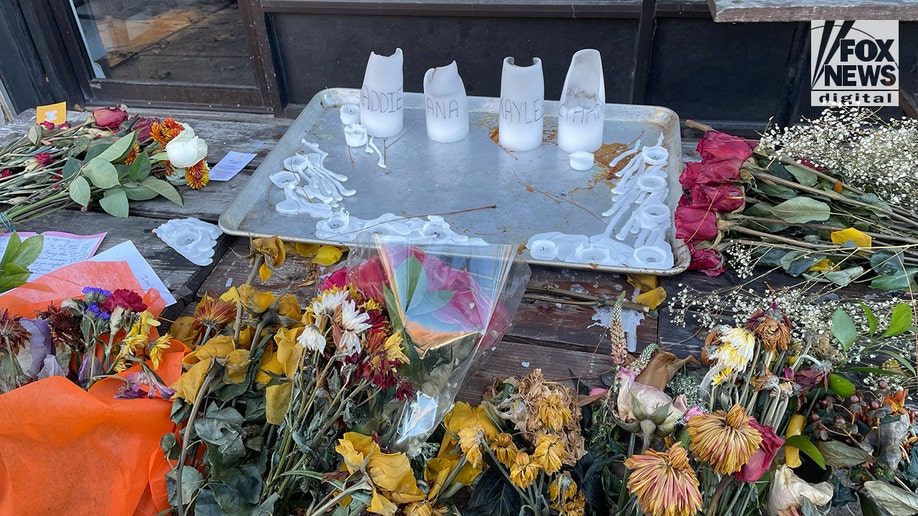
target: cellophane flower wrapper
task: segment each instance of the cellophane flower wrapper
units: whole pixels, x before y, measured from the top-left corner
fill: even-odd
[[[515,247],[510,245],[456,246],[406,243],[377,237],[376,249],[384,278],[383,292],[388,312],[396,331],[404,332],[403,350],[410,361],[403,366],[403,374],[410,378],[415,389],[414,397],[406,403],[389,444],[390,448],[405,451],[410,455],[426,440],[452,406],[457,393],[471,366],[491,352],[506,332],[526,287],[530,273],[529,266],[515,259]]]

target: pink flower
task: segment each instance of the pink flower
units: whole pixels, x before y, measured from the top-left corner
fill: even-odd
[[[47,130],[54,130],[56,125],[52,122],[47,120],[40,123],[39,124],[40,126]]]
[[[52,155],[48,152],[42,152],[34,155],[34,159],[35,159],[39,166],[44,167],[48,166],[53,160]]]
[[[691,257],[691,261],[688,270],[695,270],[703,273],[711,277],[715,277],[721,274],[725,269],[725,262],[722,256],[717,250],[710,248],[703,248],[695,247],[692,243],[688,243]]]
[[[686,412],[684,416],[685,421],[688,422],[692,417],[702,415],[704,414],[704,410],[697,406],[690,407]]]
[[[698,206],[709,206],[711,210],[720,213],[737,211],[744,207],[745,201],[744,191],[743,187],[734,184],[712,185],[702,184],[698,183],[690,191],[691,204]]]
[[[680,183],[684,189],[689,190],[693,188],[696,184],[716,185],[734,182],[740,179],[740,168],[742,160],[729,158],[731,159],[716,159],[704,160],[700,162],[688,162],[679,179]]]
[[[774,458],[778,451],[784,443],[784,439],[778,437],[770,426],[762,425],[752,418],[750,425],[758,431],[762,437],[762,441],[759,449],[754,452],[747,462],[735,475],[737,479],[743,482],[755,482],[769,469]]]
[[[13,174],[12,173],[10,169],[2,169],[4,170],[0,171],[0,178],[4,178],[8,177]]]
[[[758,143],[753,140],[748,140],[716,131],[706,131],[703,137],[696,147],[703,160],[712,159],[732,158],[735,159],[744,160],[750,156],[754,147]]]
[[[158,122],[156,118],[135,117],[130,129],[137,132],[136,141],[139,143],[144,143],[151,139],[152,129],[153,124]]]
[[[681,239],[686,242],[707,241],[712,241],[718,236],[717,217],[716,213],[707,206],[696,206],[689,204],[684,196],[680,200],[674,215],[674,221],[676,228],[676,238]]]
[[[128,115],[127,111],[120,107],[112,107],[108,108],[100,108],[93,111],[92,115],[95,121],[95,125],[100,128],[106,129],[117,130],[123,122],[127,119]]]

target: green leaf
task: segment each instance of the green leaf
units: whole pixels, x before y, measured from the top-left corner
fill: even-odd
[[[855,393],[855,385],[845,378],[835,373],[830,373],[829,375],[828,382],[829,390],[842,397],[848,397]]]
[[[784,168],[801,184],[807,186],[812,186],[816,185],[818,181],[818,177],[814,172],[799,166],[787,164]]]
[[[860,305],[863,310],[868,321],[869,331],[871,339],[875,335],[878,327],[878,323],[877,319],[875,315],[868,305],[862,302],[861,301]]]
[[[904,267],[903,260],[904,256],[901,251],[897,253],[891,252],[888,250],[880,250],[871,255],[870,262],[872,269],[879,275],[892,276],[902,271]]]
[[[816,221],[825,221],[831,216],[831,209],[828,204],[806,197],[798,196],[783,202],[771,208],[772,214],[788,223],[804,223]]]
[[[17,232],[13,232],[8,239],[8,243],[3,255],[0,259],[0,264],[11,263],[18,252],[22,242],[21,238]]]
[[[141,185],[152,190],[167,199],[180,206],[184,206],[181,196],[177,189],[172,185],[166,181],[153,177],[148,177],[140,182]]]
[[[811,256],[802,256],[801,252],[792,251],[781,257],[781,267],[789,274],[793,276],[799,276],[807,271],[818,262],[817,257]]]
[[[110,163],[120,161],[124,158],[131,149],[135,141],[136,132],[133,132],[128,135],[122,137],[117,140],[93,159],[97,159],[106,161]]]
[[[797,197],[797,192],[791,188],[773,183],[768,183],[764,181],[760,181],[755,184],[755,189],[767,196],[782,199],[791,199]]]
[[[38,145],[40,141],[42,132],[42,128],[39,124],[35,124],[30,127],[28,131],[27,136],[32,145]]]
[[[918,495],[911,491],[906,490],[883,481],[878,481],[874,480],[863,483],[868,495],[892,516],[913,516],[918,513]]]
[[[131,181],[123,184],[122,187],[126,195],[129,200],[136,200],[140,201],[152,199],[158,196],[158,193],[146,187]]]
[[[849,446],[839,441],[833,440],[828,441],[819,441],[816,445],[825,459],[826,466],[843,467],[848,468],[867,464],[873,461],[873,456],[860,448]]]
[[[841,345],[843,350],[848,350],[855,341],[857,337],[857,332],[855,324],[852,318],[842,309],[838,307],[833,314],[832,319],[832,325],[831,330],[834,337],[838,340]]]
[[[904,368],[911,373],[912,376],[916,376],[916,371],[914,366],[911,361],[907,359],[902,355],[894,348],[883,347],[878,350],[887,355],[895,360]],[[886,370],[886,374],[890,374],[890,372]]]
[[[204,482],[203,476],[200,471],[190,466],[185,465],[181,471],[181,482],[179,483],[182,495],[182,500],[186,503],[194,498],[197,491],[203,486]],[[177,474],[174,469],[166,474],[167,479],[171,480],[169,492],[169,500],[174,506],[176,502],[175,498],[176,490],[175,485],[177,478]]]
[[[90,180],[95,187],[103,189],[112,188],[120,184],[117,170],[111,163],[98,157],[92,159],[84,166],[83,171],[84,175]]]
[[[13,288],[20,286],[26,282],[31,274],[29,270],[13,263],[6,263],[0,270],[0,292],[4,292]]]
[[[823,277],[827,280],[839,286],[845,287],[864,274],[865,270],[861,267],[851,267],[846,269],[838,271],[829,271],[824,273]]]
[[[69,184],[69,194],[72,200],[79,205],[84,207],[88,205],[90,201],[91,191],[89,183],[84,176],[78,176]]]
[[[804,453],[818,465],[823,469],[825,469],[825,460],[817,447],[806,437],[802,435],[795,435],[787,438],[785,442],[785,446],[792,446],[797,448]]]
[[[883,275],[878,277],[871,281],[870,286],[876,289],[890,291],[899,290],[903,291],[912,290],[918,290],[918,283],[917,285],[914,278],[918,271],[918,267],[907,267],[892,275]]]
[[[16,253],[12,258],[12,263],[20,266],[26,268],[34,262],[40,254],[43,247],[43,235],[35,235],[25,239],[19,247]]]
[[[76,174],[80,171],[82,164],[79,160],[69,156],[65,162],[61,172],[63,179],[68,179]]]
[[[467,508],[461,512],[466,516],[490,515],[497,516],[517,516],[521,514],[522,506],[522,501],[519,494],[512,484],[500,472],[500,466],[492,466],[485,470],[478,479],[477,488],[473,490]]]
[[[898,303],[893,310],[891,316],[890,324],[888,328],[882,335],[884,337],[889,337],[899,335],[907,331],[912,327],[913,315],[912,309],[910,305],[906,303]]]
[[[105,191],[103,198],[99,200],[100,205],[104,211],[114,216],[122,218],[128,217],[129,211],[129,203],[125,191],[120,187],[116,187]]]
[[[866,494],[859,492],[857,494],[859,499],[861,512],[863,516],[884,516],[884,515],[874,501],[869,498]]]
[[[131,180],[139,182],[148,177],[151,171],[152,166],[149,157],[146,152],[141,152],[132,163],[128,172],[128,176]]]

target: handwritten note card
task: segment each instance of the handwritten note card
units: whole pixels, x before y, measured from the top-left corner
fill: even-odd
[[[92,258],[93,261],[126,261],[143,289],[155,288],[160,294],[166,302],[168,306],[174,304],[176,300],[169,290],[150,265],[136,248],[132,241],[128,240],[109,249]]]
[[[229,151],[210,171],[209,176],[210,180],[217,181],[228,181],[244,168],[250,161],[256,157],[256,154],[246,153],[242,153],[235,151]]]
[[[81,261],[92,257],[105,237],[106,233],[90,235],[77,235],[60,232],[49,231],[42,233],[44,237],[42,250],[37,259],[28,267],[32,274],[29,279],[32,280],[60,267]],[[5,250],[10,234],[0,235],[0,257]],[[34,233],[19,232],[19,237],[23,239],[36,234]]]

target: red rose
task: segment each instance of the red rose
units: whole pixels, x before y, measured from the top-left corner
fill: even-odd
[[[8,169],[2,169],[4,170],[0,171],[0,178],[3,178],[8,177],[13,173]]]
[[[35,160],[41,167],[45,167],[50,164],[53,160],[52,155],[48,152],[42,152],[34,155]]]
[[[153,124],[159,122],[155,118],[135,117],[130,130],[137,131],[136,141],[139,143],[144,143],[151,139],[152,129]]]
[[[711,277],[715,277],[721,274],[725,269],[725,263],[720,253],[714,249],[710,248],[697,248],[690,243],[688,245],[691,257],[691,261],[688,270],[695,270],[703,273]]]
[[[697,162],[691,162],[687,164],[679,179],[680,183],[684,189],[689,190],[693,188],[696,184],[722,184],[737,181],[740,177],[740,167],[743,160],[735,159],[714,159]]]
[[[710,206],[711,210],[719,213],[739,211],[744,205],[744,189],[740,186],[733,184],[715,185],[697,184],[691,190],[690,195],[692,204],[698,206]]]
[[[719,232],[717,225],[717,218],[716,213],[706,206],[694,206],[681,201],[686,198],[684,195],[675,211],[674,218],[676,229],[676,237],[686,242],[701,241],[710,241],[715,239]]]
[[[723,133],[715,131],[706,131],[703,137],[697,145],[697,149],[703,160],[729,158],[744,160],[750,156],[754,147],[758,143],[753,140],[748,140]]]
[[[52,122],[46,120],[46,121],[41,122],[39,125],[43,127],[44,129],[49,130],[54,130],[56,125]]]
[[[115,130],[119,128],[122,122],[124,122],[128,116],[128,112],[120,107],[113,107],[111,108],[100,108],[93,111],[92,115],[95,121],[95,125],[100,128]]]
[[[761,425],[754,418],[749,423],[762,435],[762,440],[759,449],[755,451],[746,464],[742,466],[741,470],[735,474],[736,478],[742,482],[754,482],[760,479],[763,475],[769,469],[774,458],[778,451],[784,443],[784,439],[777,436],[772,428],[766,425]]]
[[[115,307],[119,306],[126,310],[131,310],[135,312],[143,312],[147,307],[140,295],[130,290],[124,289],[115,289],[112,293],[101,305],[102,310],[111,314]]]

